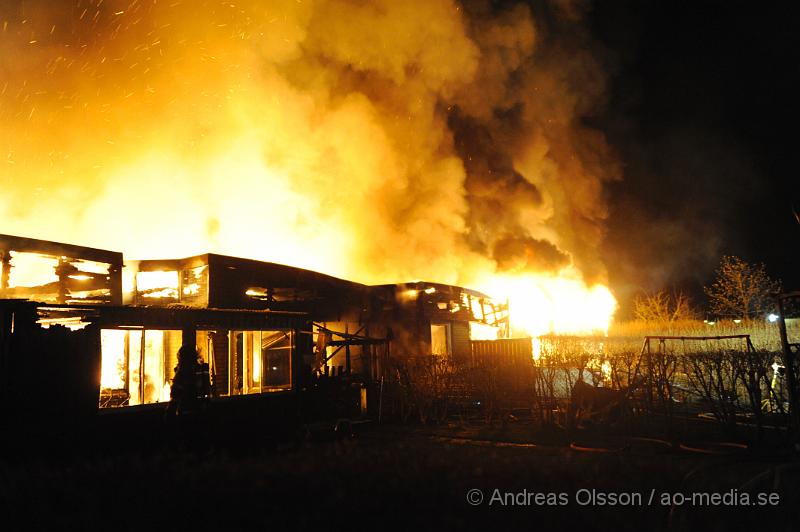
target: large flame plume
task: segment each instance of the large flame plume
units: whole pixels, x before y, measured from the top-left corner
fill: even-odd
[[[489,2],[458,3],[450,0],[380,1],[131,0],[21,0],[0,6],[0,215],[3,232],[120,250],[135,258],[178,257],[209,251],[290,264],[372,284],[417,279],[470,286],[510,300],[516,329],[532,333],[605,329],[615,308],[597,252],[606,215],[602,184],[617,174],[602,135],[582,124],[602,98],[604,80],[581,25],[581,11],[567,2],[548,7],[540,21],[526,5],[490,6]]]

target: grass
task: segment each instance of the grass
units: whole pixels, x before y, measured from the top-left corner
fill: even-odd
[[[314,443],[285,451],[219,449],[202,452],[164,451],[146,454],[128,453],[54,462],[43,459],[24,461],[0,460],[0,502],[30,530],[74,529],[79,530],[298,530],[355,528],[497,530],[579,529],[718,530],[730,530],[732,525],[769,522],[772,531],[798,517],[789,502],[794,484],[776,488],[784,498],[782,507],[774,508],[692,508],[675,510],[663,505],[626,507],[580,506],[573,500],[579,489],[624,493],[667,493],[688,489],[724,491],[734,489],[774,465],[767,457],[719,457],[667,450],[602,454],[570,451],[565,445],[543,449],[457,444],[432,436],[462,436],[529,441],[538,439],[530,425],[518,423],[511,427],[439,427],[435,430],[403,426],[380,426],[350,440],[324,444]],[[494,490],[515,494],[523,491],[564,493],[570,500],[566,506],[546,507],[487,504]],[[485,503],[474,507],[465,501],[469,489],[481,489]]]
[[[608,337],[613,341],[622,343],[626,342],[632,347],[636,345],[637,341],[640,348],[644,336],[721,336],[749,334],[754,347],[758,350],[777,352],[781,351],[781,343],[778,322],[772,323],[765,320],[747,320],[737,323],[731,320],[724,320],[716,322],[712,325],[700,320],[687,320],[683,321],[657,323],[640,321],[631,321],[615,323],[610,327]],[[787,323],[788,333],[791,339],[800,337],[800,322],[794,321]]]

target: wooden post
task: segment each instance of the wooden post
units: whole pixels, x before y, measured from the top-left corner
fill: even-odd
[[[647,394],[648,406],[651,412],[653,405],[652,389],[653,385],[652,364],[652,355],[651,351],[650,338],[647,338],[645,342],[647,353],[648,376],[647,379]]]
[[[351,359],[350,344],[351,340],[349,337],[345,337],[345,368],[346,376],[349,378],[351,374]],[[348,335],[349,333],[349,328],[347,324],[345,324],[345,334]]]
[[[196,348],[196,330],[193,328],[183,328],[182,331],[182,346],[188,346]]]
[[[57,300],[59,304],[65,304],[67,299],[68,291],[67,287],[68,277],[71,264],[63,257],[59,259],[58,267],[57,265],[55,272],[58,277],[58,287]]]
[[[0,293],[8,289],[9,280],[10,276],[11,260],[10,253],[8,250],[0,250],[0,263],[1,269],[0,276]]]
[[[140,345],[139,347],[140,351],[138,373],[139,371],[139,398],[140,404],[145,404],[145,396],[144,394],[145,390],[144,383],[145,385],[144,362],[145,364],[146,329],[142,329],[140,337]]]
[[[124,339],[124,347],[123,347],[125,355],[124,357],[125,371],[125,378],[124,387],[127,392],[128,396],[126,402],[126,406],[129,406],[130,400],[130,353],[131,349],[130,340],[130,332],[126,332]],[[102,341],[101,343],[101,361],[102,359]]]
[[[292,330],[291,340],[290,361],[289,365],[291,389],[295,394],[299,394],[303,386],[304,372],[304,355],[313,349],[313,338],[310,334],[305,337],[301,336],[302,332],[300,329],[296,328]],[[263,350],[259,348],[262,358],[262,375],[264,366],[263,354]],[[313,324],[308,327],[309,332],[313,331]],[[264,377],[262,376],[262,387],[264,384]]]
[[[785,320],[785,309],[783,299],[790,294],[781,294],[777,296],[779,319],[779,326],[783,355],[783,359],[790,406],[790,419],[792,436],[794,441],[795,449],[800,451],[800,410],[798,409],[797,384],[795,374],[795,355],[792,349],[793,346],[789,343],[788,338]]]

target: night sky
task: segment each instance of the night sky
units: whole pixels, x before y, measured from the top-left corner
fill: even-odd
[[[702,286],[710,283],[721,255],[734,254],[752,262],[764,262],[771,276],[782,279],[785,289],[800,289],[799,261],[800,227],[791,209],[800,210],[797,181],[798,97],[796,79],[800,78],[800,52],[797,30],[800,17],[790,3],[609,1],[595,3],[589,15],[592,33],[600,44],[598,52],[609,74],[608,105],[588,120],[605,132],[623,165],[623,178],[609,189],[611,210],[604,252],[612,286],[627,313],[632,295],[665,287],[689,292],[700,305],[704,304]]]

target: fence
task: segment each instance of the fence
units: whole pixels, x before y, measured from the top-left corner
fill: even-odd
[[[676,414],[696,416],[704,412],[728,431],[742,423],[756,426],[760,434],[765,425],[785,425],[788,405],[785,375],[779,351],[756,347],[749,333],[712,336],[650,335],[636,338],[629,336],[574,336],[554,335],[531,338],[472,342],[471,356],[467,364],[455,365],[438,357],[415,357],[394,365],[394,380],[400,389],[395,398],[402,407],[404,420],[416,416],[420,421],[427,422],[472,412],[489,419],[503,419],[509,412],[526,409],[535,420],[545,423],[565,422],[575,384],[580,380],[591,385],[624,392],[637,411],[648,412],[663,420],[667,431],[672,430]]]

